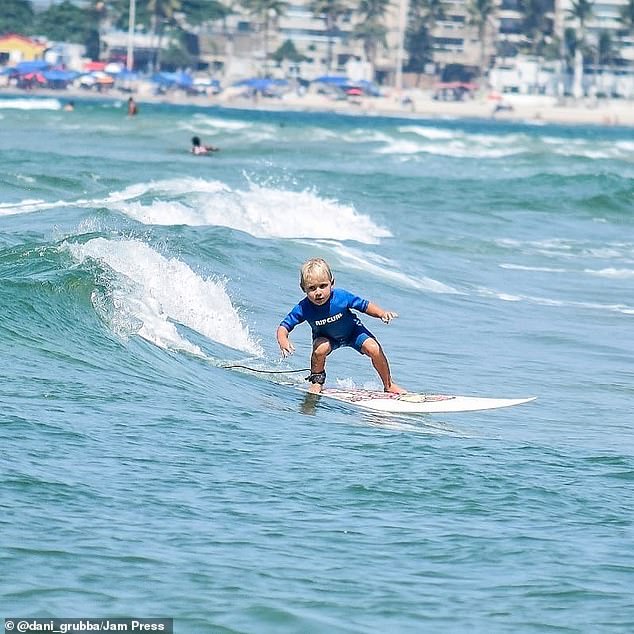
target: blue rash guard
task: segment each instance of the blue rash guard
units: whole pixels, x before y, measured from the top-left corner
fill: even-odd
[[[333,350],[343,346],[354,347],[359,353],[365,340],[369,338],[375,338],[370,331],[366,329],[359,319],[350,309],[365,312],[370,301],[361,298],[343,289],[335,287],[328,301],[320,306],[313,304],[307,297],[300,301],[282,321],[280,325],[290,333],[298,324],[307,321],[311,327],[313,340],[323,336],[328,339]]]

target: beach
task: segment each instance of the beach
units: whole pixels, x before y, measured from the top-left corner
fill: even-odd
[[[28,91],[5,87],[0,88],[0,96],[25,97],[54,97],[64,101],[100,99],[126,100],[132,94],[138,103],[160,103],[176,105],[219,106],[242,109],[251,109],[310,112],[331,112],[354,115],[407,117],[411,118],[492,119],[511,122],[546,123],[569,125],[593,125],[634,127],[634,103],[623,99],[585,99],[576,101],[571,98],[562,100],[552,97],[509,94],[501,95],[483,93],[461,101],[436,100],[429,91],[411,91],[379,97],[362,96],[339,101],[325,95],[288,93],[277,98],[259,96],[255,99],[240,96],[240,92],[229,89],[217,95],[189,95],[182,91],[175,91],[165,94],[154,95],[148,85],[138,92],[132,93],[113,89],[97,92],[71,87],[64,90],[37,89]]]

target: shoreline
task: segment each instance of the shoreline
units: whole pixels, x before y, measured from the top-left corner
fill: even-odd
[[[329,113],[364,116],[397,117],[412,119],[475,119],[534,125],[556,124],[576,126],[634,127],[634,103],[623,100],[587,100],[577,103],[559,103],[553,98],[516,95],[505,95],[502,101],[478,97],[464,101],[437,101],[426,95],[410,95],[406,105],[396,96],[380,97],[365,97],[344,101],[337,101],[322,95],[297,95],[290,93],[280,98],[259,97],[255,100],[234,95],[227,91],[216,96],[198,95],[191,96],[180,93],[157,95],[142,92],[132,93],[113,90],[99,93],[76,88],[62,90],[44,89],[28,90],[0,87],[0,97],[21,98],[54,98],[62,102],[77,101],[126,101],[131,95],[138,104],[157,104],[205,107],[222,107],[242,110]],[[496,105],[501,103],[506,107],[495,113]]]

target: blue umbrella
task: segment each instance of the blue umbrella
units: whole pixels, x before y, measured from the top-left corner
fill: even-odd
[[[191,87],[193,83],[193,78],[184,72],[175,73],[161,72],[152,76],[151,81],[165,86],[171,86],[175,85],[180,87],[187,88]]]
[[[38,72],[47,69],[50,65],[46,62],[42,60],[35,60],[33,61],[21,62],[17,64],[16,69],[19,74],[25,74],[33,72]]]
[[[47,71],[43,71],[42,74],[47,81],[52,82],[67,82],[71,81],[77,77],[78,73],[73,71],[57,70],[49,70]]]
[[[380,88],[373,82],[366,80],[361,80],[357,82],[356,81],[355,85],[362,88],[365,93],[372,96],[381,96]]]
[[[134,80],[138,78],[138,73],[124,69],[122,71],[115,75],[116,79],[119,80]]]
[[[350,79],[344,76],[322,76],[313,80],[313,82],[320,83],[330,84],[338,86],[342,86],[349,85],[353,83]]]
[[[286,80],[265,78],[252,78],[241,80],[233,84],[235,86],[244,86],[259,91],[264,91],[276,86],[285,86],[289,84]]]

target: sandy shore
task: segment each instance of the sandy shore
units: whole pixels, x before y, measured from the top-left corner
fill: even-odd
[[[363,97],[340,101],[321,95],[298,95],[290,93],[281,98],[266,98],[248,99],[232,93],[230,89],[216,96],[190,96],[180,91],[164,95],[154,95],[149,92],[133,93],[137,103],[160,103],[180,105],[219,106],[242,109],[274,110],[288,110],[312,112],[332,112],[370,116],[401,116],[415,118],[473,118],[536,123],[555,123],[573,125],[613,125],[634,127],[634,102],[622,100],[591,100],[559,102],[554,98],[513,95],[505,95],[502,101],[492,99],[485,95],[459,102],[438,101],[423,93],[410,93],[405,100],[396,95],[385,97]],[[26,91],[0,87],[0,96],[25,97],[55,97],[61,101],[98,99],[127,100],[130,94],[113,89],[102,94],[81,89],[53,90],[41,89]],[[498,104],[502,104],[506,108],[495,111]]]

